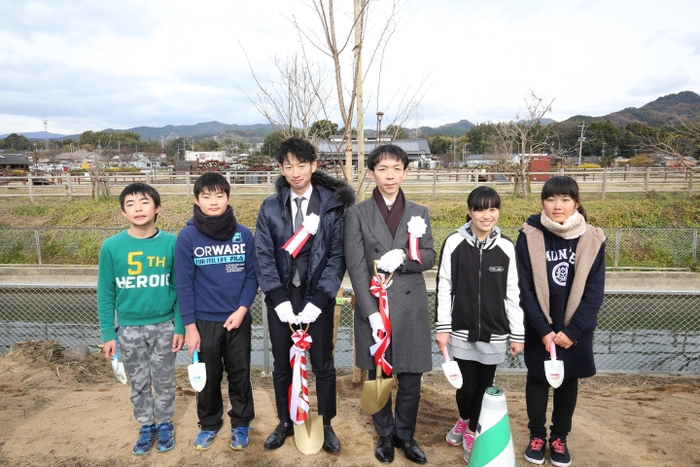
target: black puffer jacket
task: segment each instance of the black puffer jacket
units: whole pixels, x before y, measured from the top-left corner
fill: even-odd
[[[312,174],[311,183],[321,196],[320,218],[318,230],[310,241],[313,241],[309,256],[307,280],[304,304],[310,302],[322,309],[335,297],[340,287],[346,269],[344,257],[344,209],[355,202],[355,192],[345,181],[332,177],[322,170],[318,169]],[[260,289],[266,294],[268,304],[274,307],[288,300],[290,283],[291,255],[281,248],[293,234],[292,220],[287,208],[291,190],[285,178],[280,175],[275,182],[276,193],[266,198],[261,205],[256,224],[255,249],[255,269]]]

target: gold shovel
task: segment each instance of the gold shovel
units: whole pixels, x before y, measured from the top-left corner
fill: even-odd
[[[393,378],[384,379],[381,365],[377,365],[376,370],[376,376],[375,380],[365,381],[361,397],[361,408],[370,414],[374,414],[381,410],[387,402],[390,396],[393,383]]]
[[[384,379],[381,364],[378,363],[376,367],[376,379],[364,382],[361,398],[361,408],[370,414],[378,413],[387,402],[390,396],[393,383],[393,378]],[[382,288],[386,289],[392,278],[393,271],[384,282],[377,272],[377,259],[374,262],[374,271],[375,275],[382,284]]]
[[[314,454],[320,451],[323,445],[324,439],[323,417],[318,415],[312,416],[307,412],[307,418],[302,424],[298,425],[294,424],[294,439],[298,450],[304,455]]]
[[[319,415],[311,416],[309,412],[306,412],[306,420],[302,423],[298,425],[294,423],[294,440],[298,450],[304,455],[314,454],[320,451],[323,445],[324,439],[324,431],[323,418]],[[290,325],[290,328],[294,334],[294,328]],[[308,331],[309,326],[308,324],[304,332]]]

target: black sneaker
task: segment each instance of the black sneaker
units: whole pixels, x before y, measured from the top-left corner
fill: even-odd
[[[546,441],[543,437],[535,436],[534,435],[530,437],[530,441],[525,451],[524,456],[528,462],[541,465],[544,464],[545,452]]]
[[[569,467],[572,463],[571,457],[567,447],[565,438],[555,438],[550,441],[550,463],[556,467]]]

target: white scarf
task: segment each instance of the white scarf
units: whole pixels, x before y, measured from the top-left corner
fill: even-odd
[[[565,239],[574,239],[580,237],[586,230],[586,223],[584,218],[578,211],[574,211],[574,213],[561,224],[560,224],[549,219],[543,210],[541,214],[541,223],[547,230],[556,235]]]

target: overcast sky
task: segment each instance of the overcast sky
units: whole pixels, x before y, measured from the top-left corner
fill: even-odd
[[[22,1],[0,0],[0,133],[42,131],[45,118],[51,133],[73,134],[88,130],[190,124],[215,120],[231,124],[267,123],[245,95],[255,95],[256,91],[242,48],[246,51],[256,74],[263,80],[276,78],[273,57],[284,57],[300,48],[291,18],[318,30],[312,11],[301,0],[219,1],[145,0],[30,0]],[[386,113],[385,122],[396,117],[390,98],[400,86],[417,88],[424,79],[424,96],[415,117],[405,123],[407,127],[434,126],[466,119],[474,123],[512,119],[519,113],[530,90],[555,104],[549,117],[560,121],[579,114],[598,116],[629,107],[639,107],[661,96],[687,90],[700,93],[700,2],[685,0],[608,0],[604,1],[520,0],[406,0],[400,13],[399,31],[392,37],[385,56],[378,104],[374,72],[367,78],[365,127],[374,128],[377,107]],[[370,32],[377,32],[388,0],[382,0],[371,13]],[[352,0],[335,0],[344,10],[352,12]]]

